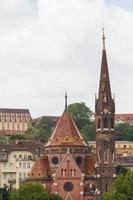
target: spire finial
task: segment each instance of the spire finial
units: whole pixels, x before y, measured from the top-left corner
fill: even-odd
[[[67,90],[65,93],[65,111],[67,111],[67,97],[68,99],[67,94]]]
[[[105,50],[105,38],[106,40],[105,35],[105,30],[103,25],[103,38],[102,36],[103,42],[103,50]]]

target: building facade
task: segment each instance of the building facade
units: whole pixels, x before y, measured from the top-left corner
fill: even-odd
[[[0,144],[0,187],[4,187],[4,185],[10,186],[10,187],[18,189],[20,185],[24,180],[33,166],[35,162],[35,160],[39,158],[44,152],[44,146],[42,143],[34,141],[17,141],[12,143],[6,144]]]
[[[28,123],[30,122],[31,118],[31,117],[30,113],[28,109],[12,109],[0,108],[0,135],[11,135],[20,134],[24,134],[27,129]]]

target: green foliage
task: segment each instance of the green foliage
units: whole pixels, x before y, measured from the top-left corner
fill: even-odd
[[[27,183],[23,185],[18,189],[19,190],[14,191],[11,193],[10,198],[9,200],[62,200],[62,199],[59,195],[53,194],[48,193],[44,188],[43,186],[37,183]]]
[[[9,200],[9,194],[8,187],[6,185],[4,188],[0,188],[0,200]]]
[[[117,140],[122,141],[126,140],[133,141],[133,125],[125,124],[118,124],[116,127]]]
[[[95,123],[90,121],[90,117],[92,116],[92,111],[85,105],[86,104],[82,102],[80,103],[74,103],[69,105],[68,107],[68,111],[74,120],[78,128],[82,134],[84,138],[88,141],[89,140],[95,140]]]
[[[105,192],[107,193],[104,193],[103,197],[100,199],[105,200],[113,200],[110,193],[109,192]]]
[[[25,135],[13,135],[8,139],[13,140],[36,140],[40,141],[44,143],[47,142],[48,138],[49,138],[52,131],[52,129],[55,125],[55,121],[54,123],[52,120],[45,117],[41,117],[41,118],[34,120],[30,123],[29,123],[27,131],[26,130]]]
[[[92,111],[85,105],[86,104],[82,102],[80,103],[74,103],[69,105],[68,107],[68,111],[71,115],[77,125],[79,129],[81,129],[85,126],[88,121],[90,121],[90,117],[92,116]]]
[[[125,175],[128,171],[128,169],[123,166],[119,165],[118,165],[116,169],[116,171],[117,175],[121,175],[121,174]]]
[[[102,198],[102,200],[133,200],[133,172],[129,172],[124,175],[123,174],[119,176],[118,177],[115,182],[112,190],[110,193],[105,193]]]
[[[50,193],[49,196],[48,200],[62,200],[62,199],[58,194]]]

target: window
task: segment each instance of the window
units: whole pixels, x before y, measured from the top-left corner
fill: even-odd
[[[19,155],[19,159],[22,159],[22,155]]]
[[[64,185],[64,189],[67,193],[68,192],[72,191],[74,186],[72,182],[66,182]]]
[[[108,128],[108,119],[107,118],[103,118],[103,128]]]
[[[27,160],[27,155],[24,155],[24,160]]]
[[[4,118],[5,116],[5,123],[7,121],[6,118],[6,112]]]
[[[30,163],[27,163],[27,168],[30,169]]]
[[[112,117],[111,119],[111,127],[113,130],[114,126],[114,121]]]
[[[22,122],[21,113],[19,117],[20,117],[20,122]]]
[[[25,114],[25,122],[27,122],[27,116]]]
[[[26,177],[26,173],[24,173],[23,176],[24,179]]]
[[[4,172],[3,177],[3,179],[6,179],[6,174]]]
[[[9,163],[9,164],[10,169],[13,165],[13,163]]]
[[[19,173],[19,178],[22,179],[22,173]]]
[[[17,122],[17,114],[14,115],[15,119],[15,122]]]
[[[55,164],[55,165],[59,163],[59,161],[57,157],[53,157],[52,159],[52,163]]]
[[[23,168],[22,167],[22,163],[19,163],[19,169]]]
[[[26,169],[26,163],[23,163],[23,169]]]
[[[10,113],[10,122],[12,122],[12,115]]]
[[[101,121],[98,117],[98,121],[97,128],[100,129],[101,127]]]
[[[81,157],[77,157],[75,161],[76,161],[76,162],[79,167],[82,161]]]
[[[32,158],[32,156],[30,155],[28,155],[28,159],[31,160]]]
[[[13,158],[17,158],[17,155],[13,155]]]

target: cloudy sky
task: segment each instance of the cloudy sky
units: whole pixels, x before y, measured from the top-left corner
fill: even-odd
[[[54,0],[0,0],[0,91],[0,107],[19,108],[29,108],[33,117],[44,115],[60,115],[64,108],[64,94],[66,89],[68,92],[68,99],[69,103],[78,102],[85,102],[94,111],[94,98],[95,94],[98,90],[98,85],[100,73],[100,68],[102,44],[102,27],[104,22],[106,37],[106,45],[112,90],[116,97],[116,109],[117,113],[133,113],[133,0]]]

